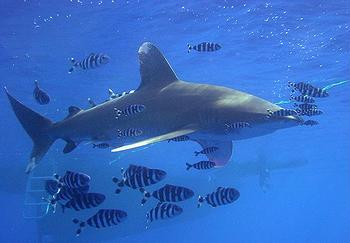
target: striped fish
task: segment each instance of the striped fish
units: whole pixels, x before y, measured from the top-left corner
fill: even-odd
[[[122,130],[118,129],[117,132],[118,133],[117,136],[120,137],[135,137],[139,136],[143,134],[143,131],[141,129],[133,128],[128,128],[124,130]]]
[[[205,148],[198,152],[198,151],[193,152],[195,153],[195,156],[198,156],[199,154],[203,154],[207,155],[205,154],[210,154],[218,150],[219,148],[214,146],[213,147],[209,147]]]
[[[127,106],[125,109],[121,110],[114,108],[114,109],[116,113],[116,118],[118,119],[121,115],[125,116],[136,115],[134,114],[140,113],[144,111],[146,107],[144,105],[140,104],[134,104]]]
[[[33,92],[33,96],[36,101],[41,105],[44,105],[49,103],[50,102],[50,98],[48,94],[46,92],[39,88],[37,79],[36,81],[35,79],[35,87]]]
[[[220,49],[221,49],[221,45],[217,44],[218,43],[206,42],[202,42],[202,43],[195,45],[193,45],[187,44],[188,48],[188,54],[191,50],[195,50],[199,52],[211,52],[216,51]]]
[[[183,136],[179,136],[168,140],[168,144],[170,141],[178,142],[187,141],[190,139],[189,136],[185,135],[181,135]]]
[[[69,69],[68,73],[72,73],[76,68],[80,68],[84,70],[91,69],[95,68],[108,63],[110,61],[110,57],[104,54],[99,54],[91,53],[88,57],[81,61],[77,61],[73,58],[71,58],[72,67]]]
[[[76,232],[76,236],[79,236],[81,233],[83,228],[87,225],[91,227],[98,228],[104,228],[109,227],[120,224],[121,223],[127,219],[127,213],[124,211],[116,209],[100,209],[98,212],[89,218],[84,222],[77,219],[73,219],[73,223],[78,224],[79,224],[79,227]]]
[[[320,124],[316,121],[312,120],[308,120],[306,121],[301,125],[312,126]]]
[[[315,101],[315,99],[311,97],[305,95],[293,96],[291,93],[290,98],[290,100],[292,100],[304,103],[314,103]]]
[[[59,190],[60,189],[59,184],[56,180],[46,180],[45,183],[45,189],[48,194],[52,195],[56,194]]]
[[[142,171],[150,170],[154,170],[150,173],[158,173],[157,169],[150,169],[146,167],[142,166],[134,165],[135,164],[130,164],[128,168],[124,171],[123,167],[121,170],[122,177],[125,178],[133,176],[136,173],[148,173]]]
[[[313,85],[302,82],[297,83],[289,82],[288,81],[289,87],[290,87],[294,90],[298,90],[302,95],[312,97],[317,97],[319,98],[324,97],[328,97],[329,95],[329,94],[326,90],[312,86]]]
[[[277,117],[294,116],[298,116],[298,112],[296,110],[290,109],[282,109],[272,112],[271,110],[267,109],[268,113],[269,113],[266,117],[266,118]]]
[[[148,228],[150,223],[154,221],[159,220],[169,219],[180,215],[183,211],[183,209],[179,206],[174,204],[168,203],[158,203],[156,207],[152,208],[146,215],[147,223],[147,228]]]
[[[56,210],[56,205],[58,201],[63,200],[70,200],[78,194],[82,194],[87,193],[89,189],[88,185],[84,187],[78,188],[70,188],[64,185],[61,187],[59,187],[59,183],[55,180],[49,180],[45,181],[45,190],[53,197],[49,198],[41,198],[45,201],[48,202],[53,209],[54,214]]]
[[[215,207],[232,203],[238,199],[240,195],[239,191],[233,188],[229,188],[219,187],[215,191],[206,195],[205,197],[199,196],[198,203],[198,208],[200,207],[202,203],[206,201],[207,203],[213,207]]]
[[[111,146],[107,143],[101,143],[97,144],[93,144],[93,148],[97,148],[104,149],[108,148]]]
[[[225,132],[226,134],[234,132],[238,132],[240,128],[241,129],[248,127],[251,128],[251,125],[249,123],[245,122],[234,122],[236,123],[226,124],[225,125]]]
[[[71,188],[67,186],[65,186],[61,187],[58,193],[53,195],[53,197],[56,201],[61,200],[69,200],[73,199],[76,195],[80,194],[84,194],[88,193],[89,189],[89,185],[86,185],[86,186],[78,188]]]
[[[151,169],[144,167],[140,167],[138,168],[134,168],[133,172],[131,172],[132,169],[126,173],[128,174],[123,173],[122,179],[119,179],[115,177],[112,178],[112,181],[118,185],[118,187],[115,191],[117,194],[121,192],[121,188],[125,185],[133,189],[141,188],[149,186],[157,183],[165,178],[166,174],[166,172],[162,170],[158,169]]]
[[[298,109],[305,110],[316,109],[318,108],[316,104],[311,104],[307,103],[297,104],[295,102],[294,106],[300,108]]]
[[[213,168],[216,166],[215,162],[209,161],[202,161],[198,162],[194,164],[192,164],[186,163],[187,167],[186,170],[188,170],[193,167],[194,168],[198,170],[205,170]]]
[[[65,175],[62,177],[61,178],[58,174],[54,174],[54,178],[60,182],[61,186],[65,185],[71,188],[78,188],[86,186],[90,181],[91,177],[86,174],[80,172],[66,171]]]
[[[64,212],[66,208],[70,208],[76,210],[74,211],[79,211],[84,209],[97,207],[98,206],[102,203],[103,203],[105,199],[105,195],[98,193],[86,193],[84,194],[78,194],[76,195],[70,200],[64,204],[61,204],[62,210]]]
[[[318,109],[309,109],[307,110],[297,109],[298,114],[301,116],[312,116],[324,114],[322,113],[324,112]]]
[[[141,202],[141,205],[144,205],[146,203],[147,199],[151,197],[151,196],[157,199],[161,202],[177,202],[186,200],[194,196],[194,192],[190,189],[185,187],[167,184],[162,187],[157,190],[156,190],[151,193],[146,191],[142,188],[140,188],[140,192],[144,193],[144,197]]]
[[[58,182],[55,180],[46,180],[45,183],[45,189],[47,193],[55,197],[55,199],[60,200],[70,200],[76,194],[87,193],[89,189],[89,185],[77,188],[71,188],[65,185],[59,187],[59,182]]]

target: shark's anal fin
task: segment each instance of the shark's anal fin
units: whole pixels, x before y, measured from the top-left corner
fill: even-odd
[[[141,83],[139,89],[148,88],[152,89],[163,88],[169,84],[178,80],[176,75],[166,59],[158,49],[152,44],[148,42],[142,44],[138,51],[140,64]]]
[[[194,132],[198,129],[190,128],[184,128],[186,129],[177,130],[169,133],[163,134],[159,136],[154,137],[141,141],[131,144],[115,148],[116,149],[111,150],[111,152],[118,152],[136,148],[154,143],[159,142],[170,139],[180,136],[189,134]]]
[[[221,141],[209,140],[205,140],[197,139],[199,140],[195,140],[200,144],[203,149],[210,147],[218,147],[219,149],[211,153],[206,154],[209,160],[216,163],[216,167],[221,167],[223,166],[230,160],[232,153],[233,146],[232,141]]]

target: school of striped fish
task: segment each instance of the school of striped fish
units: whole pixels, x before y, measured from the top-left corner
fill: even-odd
[[[55,208],[52,212],[56,213],[56,204],[60,204],[63,214],[67,209],[73,210],[77,212],[88,209],[99,208],[96,213],[91,216],[84,221],[76,218],[73,219],[73,223],[78,225],[75,236],[79,236],[84,228],[88,226],[99,229],[115,226],[127,220],[127,212],[123,210],[114,208],[110,209],[100,208],[106,199],[104,194],[96,192],[89,192],[90,188],[89,184],[91,180],[90,176],[82,172],[66,171],[62,177],[55,173],[51,179],[45,181],[45,190],[50,198],[42,198]],[[151,223],[155,221],[170,219],[180,216],[185,211],[179,203],[194,198],[195,192],[190,188],[180,185],[166,184],[159,188],[151,192],[146,190],[146,187],[157,184],[166,179],[167,174],[164,170],[138,165],[130,164],[126,170],[121,169],[121,178],[113,177],[112,181],[118,186],[114,193],[119,194],[124,186],[128,187],[137,193],[141,193],[140,198],[140,205],[143,206],[151,197],[156,205],[146,212],[146,223],[145,227],[149,228]],[[232,203],[238,199],[240,195],[236,189],[220,187],[203,197],[199,195],[197,200],[198,208],[203,202],[207,202],[211,207],[216,207]],[[208,161],[202,161],[190,166],[199,170],[213,168],[215,163]]]
[[[307,117],[315,116],[323,114],[323,111],[319,109],[316,103],[316,98],[325,98],[330,96],[326,89],[319,88],[312,85],[308,83],[302,82],[295,83],[288,81],[288,87],[291,88],[290,99],[294,104],[295,110],[299,116],[309,116]],[[302,123],[302,125],[307,126],[314,126],[320,124],[314,120],[307,120]],[[295,95],[296,92],[299,92],[299,94]]]

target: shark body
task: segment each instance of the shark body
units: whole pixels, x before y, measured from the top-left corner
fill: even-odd
[[[26,171],[28,173],[34,168],[43,157],[56,139],[63,139],[68,143],[62,152],[69,154],[81,141],[106,142],[116,147],[112,152],[116,152],[135,148],[183,135],[189,136],[191,140],[198,142],[204,148],[214,146],[220,148],[206,156],[218,166],[224,166],[230,159],[232,152],[232,141],[260,136],[271,133],[279,129],[292,127],[300,124],[300,118],[292,116],[265,118],[269,114],[267,110],[274,111],[282,108],[258,97],[239,91],[219,86],[186,82],[179,79],[161,52],[152,43],[144,43],[139,50],[141,84],[135,92],[106,102],[86,110],[75,107],[70,107],[68,116],[63,120],[55,123],[26,107],[12,96],[5,89],[13,109],[17,117],[26,131],[32,138],[34,145]],[[124,109],[131,104],[141,104],[145,106],[145,111],[128,116],[122,116],[116,119],[116,109]],[[248,122],[250,127],[227,133],[227,125],[236,122]],[[133,136],[119,137],[117,130],[122,131],[131,128],[142,130],[141,136]]]

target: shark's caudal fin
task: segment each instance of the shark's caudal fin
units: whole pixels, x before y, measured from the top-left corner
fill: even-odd
[[[52,124],[50,120],[44,117],[30,109],[11,96],[5,86],[5,91],[7,95],[14,112],[20,122],[27,133],[31,138],[34,143],[30,158],[30,161],[26,169],[26,173],[30,173],[46,153],[54,141],[54,139],[49,136],[48,131]]]
[[[152,43],[147,42],[142,44],[138,51],[140,64],[140,68],[141,82],[139,89],[158,89],[163,88],[173,82],[178,81],[178,79],[176,75],[166,59],[158,49]]]
[[[203,149],[210,147],[218,147],[218,150],[215,151],[211,153],[206,154],[206,155],[210,161],[215,162],[216,166],[217,167],[221,167],[225,165],[230,159],[232,154],[232,141],[225,141],[205,140],[199,140],[198,138],[197,142],[201,145]]]
[[[187,128],[183,129],[172,132],[158,136],[154,137],[141,141],[131,144],[119,147],[116,148],[111,151],[113,152],[118,152],[136,148],[154,143],[159,142],[166,140],[172,139],[172,138],[188,134],[195,132],[198,129],[194,128]]]

